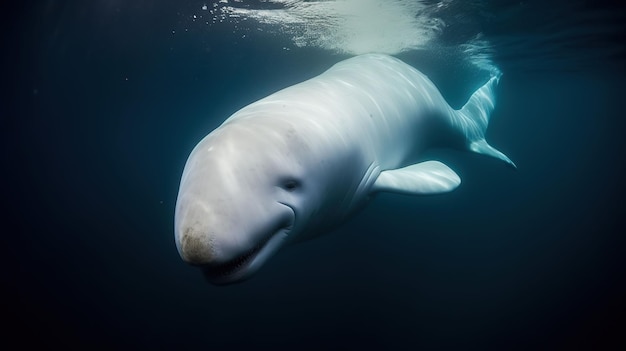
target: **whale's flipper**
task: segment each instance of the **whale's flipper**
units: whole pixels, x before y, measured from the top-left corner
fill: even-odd
[[[515,164],[504,154],[496,149],[489,145],[485,139],[485,134],[489,121],[491,113],[495,106],[495,88],[502,74],[498,74],[492,77],[489,81],[476,91],[472,95],[468,101],[461,109],[456,111],[453,124],[456,128],[460,129],[465,136],[468,148],[472,151],[499,159],[516,168]]]
[[[461,181],[458,175],[446,165],[437,161],[427,161],[398,169],[383,171],[378,177],[373,186],[372,192],[384,191],[415,195],[425,195],[442,193],[451,191],[458,187]]]

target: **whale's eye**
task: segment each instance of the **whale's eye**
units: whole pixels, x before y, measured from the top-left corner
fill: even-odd
[[[288,179],[283,182],[283,188],[288,191],[293,191],[297,189],[300,185],[300,184],[297,180],[293,179]]]

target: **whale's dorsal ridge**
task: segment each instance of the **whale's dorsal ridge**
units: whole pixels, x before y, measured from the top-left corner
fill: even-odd
[[[454,171],[444,164],[438,161],[426,161],[398,169],[383,171],[379,176],[373,186],[372,192],[393,192],[414,195],[426,195],[443,193],[451,191],[457,188],[461,184],[461,179]]]

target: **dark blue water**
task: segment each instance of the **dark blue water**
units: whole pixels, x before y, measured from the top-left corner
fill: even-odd
[[[3,317],[10,327],[3,334],[23,346],[44,346],[176,349],[237,349],[243,347],[286,349],[384,348],[389,349],[615,349],[625,345],[626,290],[624,204],[626,65],[623,8],[583,1],[529,2],[472,2],[449,11],[450,26],[441,39],[450,43],[462,42],[468,27],[477,27],[493,45],[493,59],[504,73],[498,92],[498,104],[488,132],[488,141],[516,161],[516,172],[489,158],[457,151],[434,150],[431,155],[455,168],[464,182],[453,194],[421,198],[384,194],[337,232],[281,251],[252,279],[236,286],[216,287],[206,283],[199,272],[181,262],[173,242],[173,216],[179,178],[188,153],[201,138],[237,109],[278,89],[312,77],[346,56],[311,48],[284,50],[285,42],[260,34],[244,41],[234,40],[228,27],[189,26],[189,14],[204,3],[194,1],[24,1],[6,10],[2,30],[4,96],[0,101],[4,192]],[[429,74],[452,104],[459,107],[480,82],[480,75],[451,58],[432,53],[407,52],[397,56]]]

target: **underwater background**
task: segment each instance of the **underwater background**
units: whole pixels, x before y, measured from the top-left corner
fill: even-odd
[[[41,0],[3,4],[2,45],[3,96],[0,101],[4,195],[3,226],[3,297],[4,341],[16,341],[21,346],[63,346],[68,348],[235,349],[244,347],[305,350],[332,349],[618,349],[626,346],[625,184],[626,13],[623,7],[600,1],[362,1],[270,1]],[[208,284],[198,270],[183,263],[174,245],[173,216],[180,175],[189,152],[200,139],[238,109],[277,90],[315,76],[342,59],[372,50],[390,53],[429,75],[452,106],[459,108],[496,66],[503,74],[486,140],[516,162],[517,171],[484,156],[453,150],[432,150],[425,157],[443,161],[461,176],[463,183],[454,193],[424,198],[381,193],[370,205],[334,233],[281,250],[250,280],[223,288]]]

